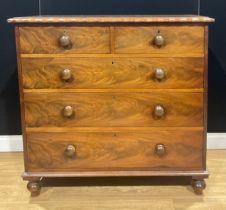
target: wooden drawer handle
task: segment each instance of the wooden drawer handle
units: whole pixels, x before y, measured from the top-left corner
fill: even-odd
[[[63,70],[62,71],[60,76],[61,80],[62,80],[66,82],[69,82],[71,79],[72,78],[72,74],[70,69],[65,69]]]
[[[165,108],[161,105],[156,105],[154,108],[154,109],[153,113],[155,117],[159,118],[163,118],[165,115]]]
[[[72,46],[72,42],[70,37],[65,31],[63,34],[59,39],[59,43],[60,47],[64,48],[65,49],[70,49]]]
[[[65,155],[70,158],[74,157],[76,153],[76,146],[71,144],[67,145],[67,146],[64,152],[65,152]]]
[[[166,148],[164,144],[156,144],[155,149],[155,153],[159,156],[164,156],[166,153]]]
[[[161,33],[160,32],[159,30],[154,38],[153,42],[155,46],[159,47],[159,48],[165,45],[165,39]]]
[[[73,116],[74,115],[74,111],[72,106],[67,105],[67,107],[66,105],[63,109],[63,116],[69,118]]]
[[[154,75],[155,79],[161,81],[166,78],[166,73],[163,69],[159,68],[156,68],[154,72]]]

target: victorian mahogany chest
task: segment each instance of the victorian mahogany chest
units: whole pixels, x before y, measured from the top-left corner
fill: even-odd
[[[134,176],[191,176],[193,187],[196,193],[201,193],[205,186],[204,178],[208,177],[206,166],[207,93],[208,23],[215,21],[209,17],[193,16],[59,16],[51,17],[40,16],[36,17],[22,17],[9,19],[8,22],[15,23],[18,63],[22,126],[23,130],[25,171],[22,177],[28,181],[28,189],[34,194],[38,194],[41,189],[41,177]]]

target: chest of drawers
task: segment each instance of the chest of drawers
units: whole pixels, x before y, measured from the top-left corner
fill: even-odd
[[[18,62],[22,126],[24,143],[24,151],[25,171],[23,175],[24,180],[28,180],[28,189],[34,194],[38,194],[41,189],[41,177],[131,176],[192,176],[192,185],[196,193],[201,193],[205,186],[204,178],[208,177],[206,166],[207,86],[208,22],[214,22],[212,18],[197,16],[75,16],[55,17],[26,17],[12,18],[7,21],[15,24]]]

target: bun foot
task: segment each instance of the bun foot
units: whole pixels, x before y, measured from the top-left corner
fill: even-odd
[[[27,189],[31,192],[31,196],[36,196],[40,194],[41,186],[41,185],[40,181],[29,181],[27,185]]]
[[[206,187],[206,184],[204,180],[203,179],[201,180],[192,180],[192,184],[191,182],[194,192],[199,195],[203,193],[203,191]]]

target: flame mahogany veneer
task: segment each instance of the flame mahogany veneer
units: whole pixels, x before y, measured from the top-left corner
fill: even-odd
[[[208,17],[192,16],[45,16],[12,18],[7,21],[15,24],[20,92],[21,114],[23,132],[25,171],[22,178],[29,181],[27,187],[33,195],[39,194],[41,187],[41,178],[48,177],[127,176],[192,176],[192,188],[197,193],[201,193],[205,186],[204,178],[208,177],[206,166],[207,99],[208,23],[215,21]]]

